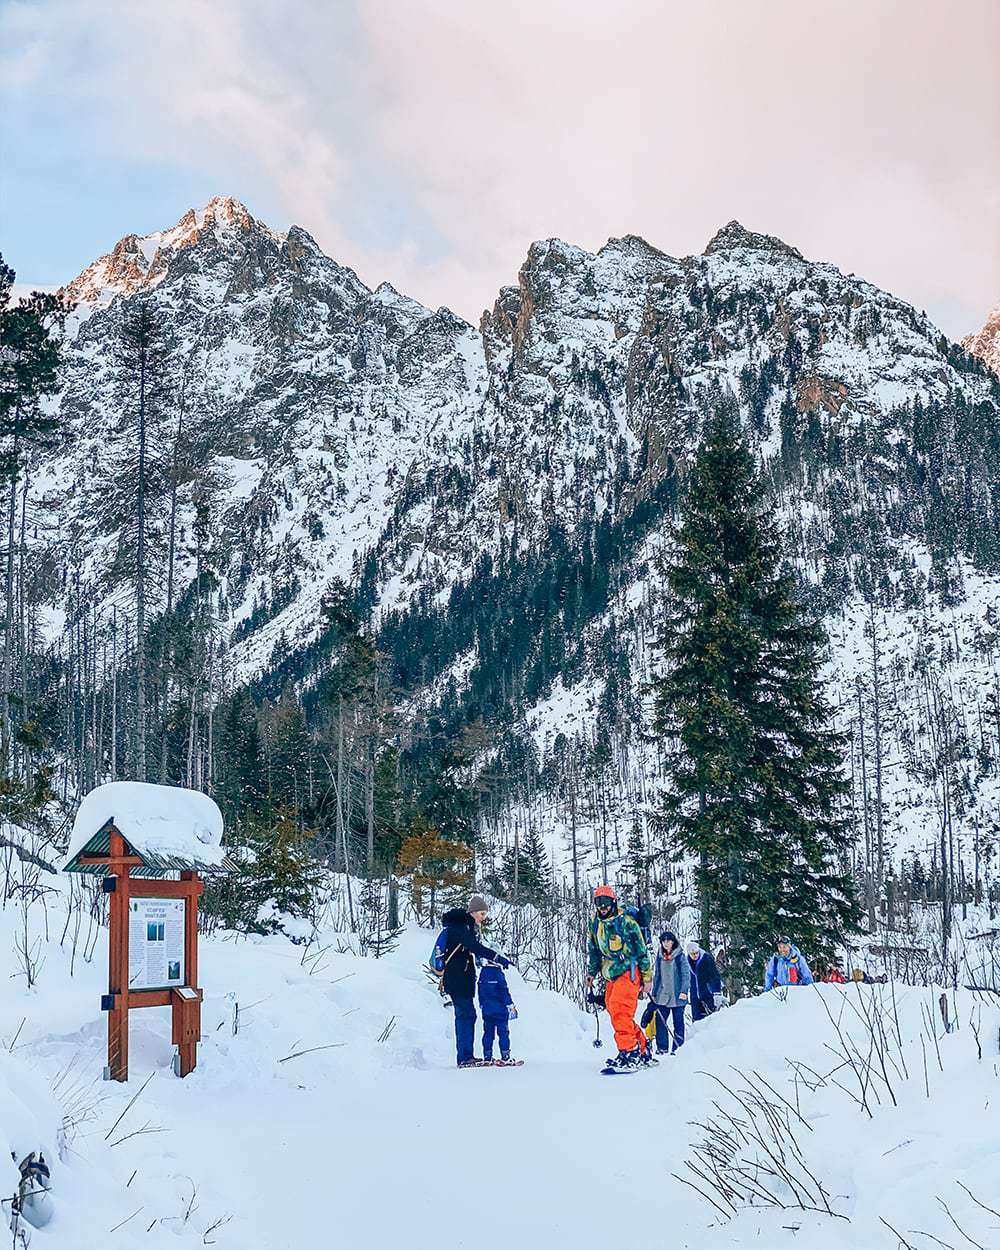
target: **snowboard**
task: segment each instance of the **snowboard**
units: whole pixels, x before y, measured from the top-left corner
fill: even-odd
[[[659,1061],[655,1058],[646,1063],[639,1063],[622,1068],[615,1066],[607,1065],[600,1070],[600,1075],[631,1075],[657,1066]]]

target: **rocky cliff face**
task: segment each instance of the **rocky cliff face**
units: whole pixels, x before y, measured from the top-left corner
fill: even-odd
[[[486,384],[481,344],[472,328],[444,309],[435,314],[384,285],[372,292],[350,271],[325,256],[306,232],[294,226],[283,236],[270,231],[233,200],[221,199],[186,215],[174,228],[140,239],[130,235],[68,286],[67,295],[78,302],[63,407],[70,420],[70,449],[54,466],[59,494],[68,502],[60,521],[72,532],[85,530],[88,486],[98,476],[115,473],[109,430],[117,410],[110,349],[124,306],[131,300],[148,298],[162,317],[174,349],[168,432],[181,408],[193,465],[184,493],[185,524],[190,528],[198,485],[206,489],[212,541],[233,626],[294,578],[302,590],[260,634],[244,636],[234,660],[247,673],[266,664],[272,643],[281,633],[289,646],[310,633],[321,593],[332,577],[350,578],[353,560],[375,542],[414,468],[452,462],[455,443],[470,426]],[[111,569],[106,548],[117,540],[112,532],[86,556],[86,574],[101,579]]]
[[[103,521],[94,490],[120,467],[111,342],[129,302],[147,299],[161,315],[174,349],[174,388],[165,433],[181,422],[188,468],[180,490],[180,581],[192,577],[195,559],[210,562],[220,582],[219,617],[232,676],[263,674],[317,637],[321,596],[335,577],[358,586],[366,609],[420,649],[423,687],[406,696],[432,702],[447,685],[451,710],[488,689],[507,731],[531,740],[543,767],[558,737],[594,740],[593,718],[604,715],[624,742],[641,725],[641,686],[656,661],[649,648],[656,612],[651,556],[670,528],[670,482],[684,471],[705,413],[723,403],[738,408],[780,502],[794,557],[820,597],[838,645],[831,663],[847,699],[865,662],[861,622],[869,604],[878,604],[885,652],[905,669],[921,619],[935,632],[964,612],[970,640],[997,601],[1000,525],[996,384],[979,363],[903,300],[731,221],[697,257],[673,258],[633,235],[611,240],[594,255],[556,239],[532,243],[515,285],[503,288],[476,330],[444,308],[434,313],[385,284],[374,291],[326,255],[302,228],[274,233],[233,199],[216,199],[163,232],[124,239],[66,288],[77,304],[63,405],[70,437],[33,486],[53,575],[52,607],[70,576],[114,594],[124,533]],[[502,594],[513,577],[538,577],[538,649],[500,662],[467,596]],[[634,811],[635,771],[657,771],[629,747],[611,788]],[[604,569],[584,595],[571,588],[577,569]],[[508,665],[493,691],[482,669]],[[500,641],[513,625],[497,619],[488,627]]]
[[[983,328],[977,333],[963,339],[962,344],[968,352],[980,358],[995,374],[1000,375],[1000,304],[990,314]]]

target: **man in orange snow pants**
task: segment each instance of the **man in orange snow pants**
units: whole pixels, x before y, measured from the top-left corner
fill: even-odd
[[[651,965],[648,951],[639,925],[633,918],[619,911],[614,890],[609,885],[601,885],[594,892],[595,915],[589,926],[587,987],[591,987],[598,973],[602,974],[606,984],[605,1003],[611,1019],[619,1052],[617,1059],[610,1061],[610,1066],[627,1067],[640,1062],[648,1062],[649,1057],[646,1037],[636,1023],[635,1014],[640,990],[649,991],[651,979]]]

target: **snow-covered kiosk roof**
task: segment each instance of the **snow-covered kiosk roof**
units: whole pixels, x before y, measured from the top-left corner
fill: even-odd
[[[143,863],[132,868],[132,876],[158,878],[179,870],[193,870],[202,873],[225,871],[231,866],[222,848],[223,820],[218,807],[208,795],[191,789],[137,782],[111,782],[95,788],[80,803],[63,867],[64,871],[104,875],[108,869],[100,863],[83,863],[83,857],[109,856],[111,833],[116,830],[126,842],[127,853],[138,857]]]

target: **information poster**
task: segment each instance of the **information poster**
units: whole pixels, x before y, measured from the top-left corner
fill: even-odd
[[[129,989],[136,990],[168,988],[185,984],[184,943],[185,899],[138,898],[130,900],[129,929]]]

